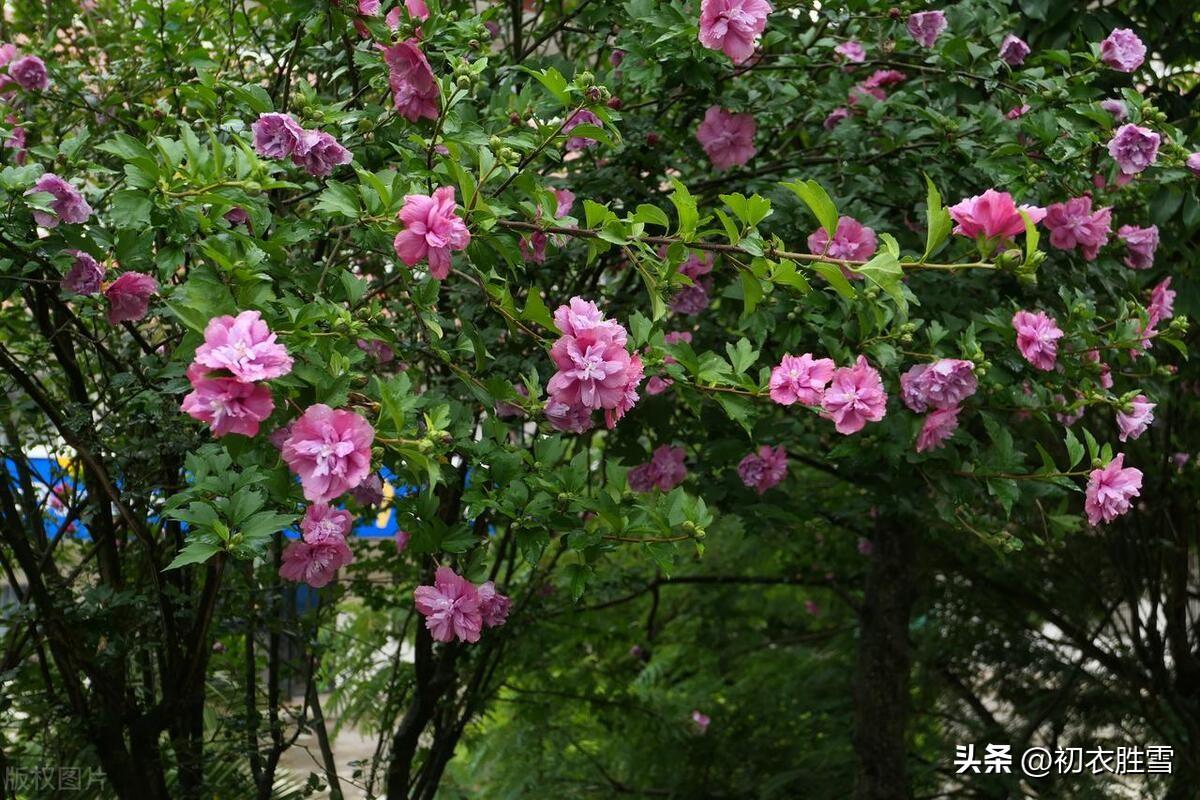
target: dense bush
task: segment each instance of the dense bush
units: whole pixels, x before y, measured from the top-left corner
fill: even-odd
[[[358,791],[381,797],[811,797],[1010,796],[1015,776],[954,776],[955,743],[1170,744],[1176,773],[1130,780],[1146,796],[1189,797],[1200,770],[1194,583],[1195,486],[1187,456],[1194,398],[1186,364],[1200,173],[1187,16],[1133,5],[1069,12],[1036,2],[767,4],[766,0],[379,3],[19,2],[0,28],[6,167],[0,171],[0,364],[4,377],[0,560],[17,599],[4,613],[4,763],[92,765],[106,774],[99,796],[163,798]],[[379,739],[374,759],[338,769],[329,712]],[[311,731],[324,768],[305,788],[287,786],[280,755]],[[1046,797],[1108,797],[1104,775],[1049,782]],[[391,513],[401,532],[383,543],[350,534],[355,518]],[[34,465],[39,451],[58,459],[51,475]]]

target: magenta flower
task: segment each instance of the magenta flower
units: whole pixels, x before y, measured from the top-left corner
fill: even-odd
[[[1159,243],[1159,234],[1157,226],[1141,227],[1129,225],[1125,225],[1117,230],[1118,237],[1126,243],[1128,251],[1123,263],[1131,269],[1142,270],[1152,268],[1154,261],[1155,252]]]
[[[421,585],[414,590],[415,609],[426,618],[426,626],[435,641],[449,642],[455,639],[471,643],[479,640],[483,624],[480,597],[477,589],[471,582],[456,574],[448,567],[438,567],[433,586]]]
[[[25,91],[40,91],[46,89],[49,84],[47,69],[43,61],[37,56],[29,55],[18,59],[9,64],[9,74]]]
[[[282,159],[292,156],[302,145],[305,131],[291,115],[271,112],[261,114],[257,121],[253,123],[251,127],[254,138],[254,145],[257,153],[265,158]]]
[[[849,63],[862,63],[866,57],[866,52],[862,44],[854,40],[850,40],[839,44],[834,48],[834,52],[839,59]]]
[[[870,539],[863,537],[859,537],[856,544],[856,548],[859,553],[864,556],[869,557],[874,553],[874,546]]]
[[[331,581],[340,567],[353,562],[353,554],[345,541],[341,539],[314,544],[301,540],[290,543],[283,553],[279,574],[281,578],[296,582],[303,582],[314,588],[322,588]]]
[[[748,114],[734,114],[714,105],[709,107],[695,135],[715,168],[723,170],[733,166],[744,165],[755,155],[756,149],[753,142],[756,130],[755,118]]]
[[[430,273],[435,279],[442,280],[448,277],[451,267],[451,252],[464,250],[470,242],[471,236],[464,222],[456,213],[455,192],[454,187],[440,187],[430,196],[413,194],[405,196],[405,204],[398,215],[405,228],[395,237],[394,246],[397,256],[410,268],[423,260],[428,260]]]
[[[907,76],[901,71],[894,69],[880,69],[875,71],[865,80],[860,85],[865,88],[872,89],[882,88],[901,83],[905,81]]]
[[[932,48],[936,40],[947,27],[947,23],[944,13],[938,9],[933,11],[917,12],[910,15],[907,21],[907,29],[910,34],[918,43],[927,48]]]
[[[1131,506],[1131,498],[1139,496],[1142,482],[1142,472],[1135,468],[1123,468],[1123,454],[1117,454],[1106,467],[1094,470],[1090,473],[1086,490],[1085,509],[1089,524],[1094,526],[1102,522],[1109,522],[1128,512]]]
[[[605,319],[594,303],[576,297],[557,309],[554,316],[555,324],[564,335],[552,346],[550,354],[558,370],[546,385],[550,398],[545,408],[546,417],[557,429],[580,432],[590,427],[590,413],[596,409],[604,409],[607,427],[611,428],[638,400],[637,388],[644,377],[643,365],[639,357],[626,351],[627,333],[619,323]]]
[[[843,435],[853,434],[861,430],[867,423],[882,420],[886,414],[887,397],[880,374],[860,355],[853,366],[840,368],[835,371],[823,397],[822,408],[834,422],[836,430]]]
[[[574,193],[568,189],[553,189],[556,199],[556,208],[555,217],[560,218],[570,215],[576,197]]]
[[[900,377],[902,399],[905,405],[915,412],[922,413],[930,408],[944,409],[958,406],[977,391],[977,383],[972,362],[959,359],[940,359],[932,363],[913,366]]]
[[[380,473],[372,473],[361,483],[349,491],[354,500],[364,506],[375,506],[381,504],[384,498],[384,486]]]
[[[233,227],[240,225],[245,225],[250,232],[253,233],[252,224],[248,212],[244,209],[240,207],[235,207],[222,216]]]
[[[781,482],[787,473],[787,451],[782,445],[774,448],[768,445],[761,445],[756,451],[745,456],[737,466],[737,471],[744,485],[755,490],[760,495]]]
[[[104,268],[96,259],[86,252],[78,250],[69,250],[74,258],[71,268],[61,281],[61,286],[64,291],[84,296],[93,295],[100,291],[105,272]]]
[[[256,309],[240,312],[236,317],[225,315],[211,319],[205,327],[205,342],[196,349],[195,362],[213,370],[227,370],[235,379],[246,383],[277,378],[290,373],[293,361],[284,345],[277,342],[276,337]]]
[[[379,364],[386,364],[391,362],[395,359],[395,354],[391,347],[381,340],[372,340],[358,339],[356,344],[358,348],[366,353]]]
[[[745,62],[753,53],[757,37],[764,31],[767,17],[773,9],[770,3],[765,0],[702,0],[699,27],[699,40],[704,47],[714,50],[722,50],[736,65]]]
[[[591,409],[581,405],[572,405],[551,397],[544,407],[544,413],[547,419],[554,428],[560,431],[579,434],[592,428]]]
[[[832,110],[822,123],[823,127],[827,130],[833,130],[837,125],[850,116],[851,113],[849,109],[844,107],[837,107]]]
[[[1024,105],[1014,107],[1005,114],[1007,120],[1014,120],[1018,119],[1031,110],[1031,107],[1027,104],[1022,104]]]
[[[1111,115],[1116,122],[1123,122],[1127,117],[1128,113],[1126,105],[1123,101],[1115,99],[1106,99],[1100,102],[1100,107]]]
[[[1153,410],[1157,404],[1148,401],[1145,395],[1138,394],[1132,401],[1128,411],[1124,410],[1118,411],[1116,415],[1116,422],[1119,429],[1119,439],[1123,442],[1140,437],[1154,420]]]
[[[240,382],[233,378],[210,374],[203,365],[192,363],[186,372],[193,390],[184,398],[180,408],[186,414],[210,425],[214,439],[230,433],[234,433],[252,437],[258,434],[261,422],[268,418],[275,408],[269,387]]]
[[[702,735],[706,733],[711,721],[710,717],[697,710],[693,710],[691,717],[693,725],[698,734]]]
[[[655,396],[664,392],[672,386],[674,382],[672,379],[662,377],[655,375],[648,379],[646,383],[646,393],[651,396]]]
[[[616,324],[605,320],[603,313],[594,302],[585,300],[578,296],[570,299],[569,303],[559,306],[553,316],[555,325],[563,335],[578,336],[591,329]]]
[[[384,59],[389,71],[389,81],[395,110],[412,123],[422,118],[437,119],[440,113],[439,104],[440,88],[428,61],[415,38],[383,48]]]
[[[403,553],[406,549],[410,542],[411,534],[407,531],[398,529],[394,536],[394,540],[397,553]]]
[[[832,378],[836,366],[830,358],[814,359],[811,353],[806,353],[799,356],[785,355],[778,366],[773,368],[770,379],[770,397],[776,403],[787,406],[798,402],[804,405],[817,406],[821,404],[825,388]]]
[[[999,58],[1010,66],[1020,66],[1031,51],[1027,43],[1018,37],[1012,34],[1007,34],[1001,44],[999,50]]]
[[[340,409],[335,410],[324,404],[311,405],[292,425],[290,434],[282,449],[282,457],[292,471],[300,477],[305,497],[312,502],[328,502],[360,484],[370,472],[371,460],[371,446],[374,439],[374,430],[368,422],[354,412]]]
[[[158,283],[153,277],[139,272],[130,271],[122,274],[104,290],[104,295],[109,303],[107,318],[110,324],[116,324],[127,321],[137,321],[145,317],[148,311],[150,298],[158,291]]]
[[[831,258],[859,261],[868,261],[874,254],[878,247],[874,230],[849,216],[840,216],[832,241],[823,227],[816,230],[809,235],[807,242],[810,254],[827,256]]]
[[[48,193],[54,197],[51,207],[51,212],[40,210],[33,210],[33,216],[37,224],[46,228],[53,228],[62,222],[70,224],[80,224],[87,221],[93,211],[80,192],[64,179],[52,173],[44,173],[26,194],[38,192]]]
[[[497,627],[505,624],[511,605],[511,599],[496,590],[494,582],[489,580],[477,587],[480,611],[484,627],[490,628]]]
[[[579,109],[572,114],[562,127],[562,134],[568,134],[578,126],[584,124],[602,127],[603,123],[594,113],[586,109]],[[577,151],[589,148],[598,143],[595,139],[582,136],[570,136],[565,145],[567,151]]]
[[[1187,169],[1195,176],[1200,177],[1200,151],[1189,155],[1185,161]]]
[[[1057,356],[1057,342],[1064,334],[1054,319],[1041,312],[1030,312],[1022,310],[1014,314],[1012,324],[1017,333],[1017,346],[1023,357],[1038,370],[1049,371],[1054,368]]]
[[[961,409],[955,405],[947,408],[939,408],[932,411],[926,416],[916,442],[916,452],[921,453],[940,448],[952,435],[958,426],[958,415]]]
[[[1112,212],[1109,206],[1092,212],[1092,197],[1085,195],[1060,203],[1051,204],[1047,209],[1044,224],[1050,232],[1050,244],[1060,250],[1073,251],[1078,245],[1085,260],[1092,261],[1097,257],[1099,249],[1107,242],[1110,231]]]
[[[300,528],[304,539],[310,543],[314,544],[332,539],[343,538],[349,534],[353,525],[353,517],[349,512],[341,509],[335,509],[324,503],[313,503],[307,507],[306,511],[300,522]]]
[[[1151,289],[1151,302],[1147,309],[1150,324],[1151,328],[1159,322],[1173,317],[1173,304],[1177,293],[1170,288],[1172,277],[1167,277]]]
[[[302,142],[291,155],[293,163],[304,168],[313,176],[324,177],[330,175],[335,167],[352,161],[352,154],[331,135],[323,131],[305,130],[303,136]]]
[[[947,210],[957,224],[953,232],[958,235],[984,240],[993,245],[1009,240],[1024,231],[1025,223],[1019,212],[1024,210],[1034,224],[1043,221],[1047,211],[1039,207],[1027,205],[1017,206],[1009,193],[988,189],[982,194],[965,199]]]
[[[1117,71],[1131,73],[1138,69],[1144,61],[1146,53],[1146,47],[1140,39],[1132,30],[1124,28],[1117,28],[1112,31],[1107,38],[1101,42],[1100,51],[1100,58],[1102,62]]]
[[[646,493],[656,488],[664,492],[668,492],[683,481],[688,473],[684,463],[686,456],[684,448],[662,445],[654,450],[651,460],[630,470],[627,476],[628,484],[633,491]]]
[[[694,316],[701,313],[709,306],[710,300],[707,287],[704,283],[698,282],[691,286],[681,287],[672,298],[669,304],[670,309],[676,313]]]
[[[1119,128],[1106,147],[1124,175],[1131,175],[1139,173],[1155,163],[1160,142],[1160,135],[1150,130],[1133,124],[1125,124]]]
[[[409,16],[416,20],[423,21],[429,18],[430,12],[426,4],[425,0],[405,0],[404,5]]]

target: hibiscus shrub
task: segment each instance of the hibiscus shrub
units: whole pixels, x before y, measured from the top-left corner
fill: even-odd
[[[857,632],[852,722],[839,732],[827,796],[894,797],[940,785],[932,770],[909,770],[910,624],[928,553],[949,546],[1004,560],[1025,549],[1059,550],[1125,521],[1165,446],[1137,448],[1187,353],[1182,271],[1200,216],[1189,120],[1171,120],[1143,93],[1148,34],[1103,14],[1054,41],[1001,0],[965,0],[944,9],[861,0],[775,8],[766,0],[588,3],[339,0],[241,8],[207,0],[153,3],[16,3],[0,56],[6,113],[0,366],[5,373],[1,559],[18,601],[8,614],[3,666],[20,719],[1,750],[15,764],[52,751],[103,770],[106,797],[272,796],[285,749],[311,731],[321,758],[308,789],[430,799],[445,780],[531,790],[495,764],[448,768],[464,734],[482,741],[525,719],[512,697],[553,687],[556,628],[655,580],[640,681],[673,667],[647,651],[659,632],[659,584],[790,583],[793,617],[840,597]],[[348,768],[334,757],[321,700],[380,741],[373,758]],[[809,778],[781,767],[776,776],[732,769],[713,793],[800,792]],[[680,730],[706,736],[721,699],[662,700]],[[641,784],[632,773],[600,772],[560,796],[606,796]],[[700,776],[649,769],[659,794],[700,795]],[[399,527],[386,544],[354,535],[355,520],[384,514]],[[597,659],[609,635],[580,642]]]

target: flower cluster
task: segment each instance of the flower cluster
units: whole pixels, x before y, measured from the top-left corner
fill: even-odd
[[[103,294],[109,305],[107,319],[110,324],[116,324],[141,320],[148,312],[150,298],[158,291],[158,282],[154,277],[140,272],[126,271],[104,289]]]
[[[0,74],[0,94],[8,95],[14,83],[22,89],[29,92],[45,90],[49,85],[48,72],[44,62],[39,57],[32,55],[21,56],[15,45],[6,43],[0,46],[0,68],[6,68],[6,72]]]
[[[1094,526],[1104,522],[1109,522],[1128,512],[1131,507],[1131,499],[1139,495],[1143,476],[1141,471],[1135,468],[1124,468],[1124,454],[1118,454],[1105,467],[1095,469],[1090,473],[1085,493],[1085,510],[1089,523]]]
[[[257,435],[261,424],[275,409],[270,389],[259,382],[284,376],[291,371],[293,360],[257,311],[242,311],[237,317],[227,315],[214,318],[206,326],[204,343],[198,347],[186,374],[193,389],[182,401],[181,410],[194,418],[209,424],[215,438],[234,433],[249,436]]]
[[[1136,71],[1144,61],[1147,50],[1144,44],[1132,30],[1124,28],[1116,28],[1100,43],[1100,55],[1101,61],[1115,70],[1128,73]]]
[[[281,449],[283,459],[292,471],[300,477],[304,496],[311,502],[328,502],[361,484],[371,472],[371,448],[374,438],[374,430],[368,422],[355,412],[343,409],[333,409],[323,404],[315,404],[307,409],[290,427]]]
[[[339,568],[353,562],[354,557],[345,539],[352,529],[353,517],[348,511],[333,508],[323,503],[314,503],[307,508],[300,524],[302,536],[300,540],[290,543],[283,553],[279,574],[284,579],[299,582],[303,582],[315,588],[321,588],[331,581]]]
[[[906,27],[910,34],[918,43],[927,48],[932,48],[940,34],[946,30],[948,24],[944,12],[938,10],[914,13],[909,16]]]
[[[414,590],[415,609],[425,617],[426,627],[435,641],[446,642],[457,640],[473,643],[478,641],[483,629],[501,626],[505,623],[511,604],[511,599],[497,591],[494,582],[488,581],[480,585],[475,585],[448,567],[442,566],[437,569],[433,585],[421,585]]]
[[[957,428],[962,402],[976,392],[978,384],[972,362],[960,359],[940,359],[929,364],[915,365],[900,377],[902,401],[909,409],[918,413],[929,411],[924,420],[916,442],[916,452],[923,452],[937,448],[947,440]]]
[[[1050,232],[1050,244],[1057,249],[1072,251],[1078,246],[1085,260],[1092,261],[1097,257],[1099,249],[1107,242],[1111,226],[1112,209],[1108,207],[1092,210],[1092,197],[1085,195],[1060,203],[1051,204],[1046,210],[1044,225]]]
[[[277,159],[291,158],[293,163],[304,168],[313,176],[322,177],[330,175],[335,167],[352,161],[352,154],[325,131],[303,129],[291,115],[271,112],[261,114],[258,120],[252,124],[255,149],[263,157]]]
[[[797,357],[785,355],[780,364],[773,369],[770,379],[770,396],[773,401],[782,405],[800,404],[821,409],[822,416],[832,420],[838,432],[847,435],[860,431],[867,423],[881,420],[886,414],[887,397],[879,372],[869,365],[865,357],[860,355],[851,367],[835,368],[834,362],[829,358],[814,359],[810,352]]]
[[[603,408],[607,427],[611,429],[639,399],[637,389],[643,378],[643,367],[639,355],[627,352],[626,345],[628,336],[625,328],[615,321],[607,319],[593,302],[575,297],[555,311],[554,322],[563,335],[551,348],[550,355],[557,370],[547,384],[549,398],[545,407],[546,417],[556,429],[578,433],[590,429],[592,412]]]
[[[1032,312],[1022,310],[1015,313],[1012,319],[1012,324],[1017,334],[1017,346],[1023,357],[1038,370],[1047,371],[1054,369],[1057,358],[1057,340],[1063,337],[1064,333],[1053,318],[1040,311]]]
[[[32,212],[37,224],[48,229],[56,227],[62,222],[70,224],[82,224],[88,220],[93,210],[77,189],[64,179],[53,173],[45,173],[38,180],[25,194],[42,193],[50,194],[53,198],[49,211],[37,209]]]

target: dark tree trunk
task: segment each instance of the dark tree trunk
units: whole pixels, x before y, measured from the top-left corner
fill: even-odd
[[[857,763],[854,792],[854,800],[911,800],[911,793],[906,766],[907,751],[906,730],[909,707],[909,683],[911,656],[908,634],[909,621],[916,594],[916,534],[905,524],[880,519],[877,529],[860,618],[860,631],[854,688],[854,721],[853,742]]]

